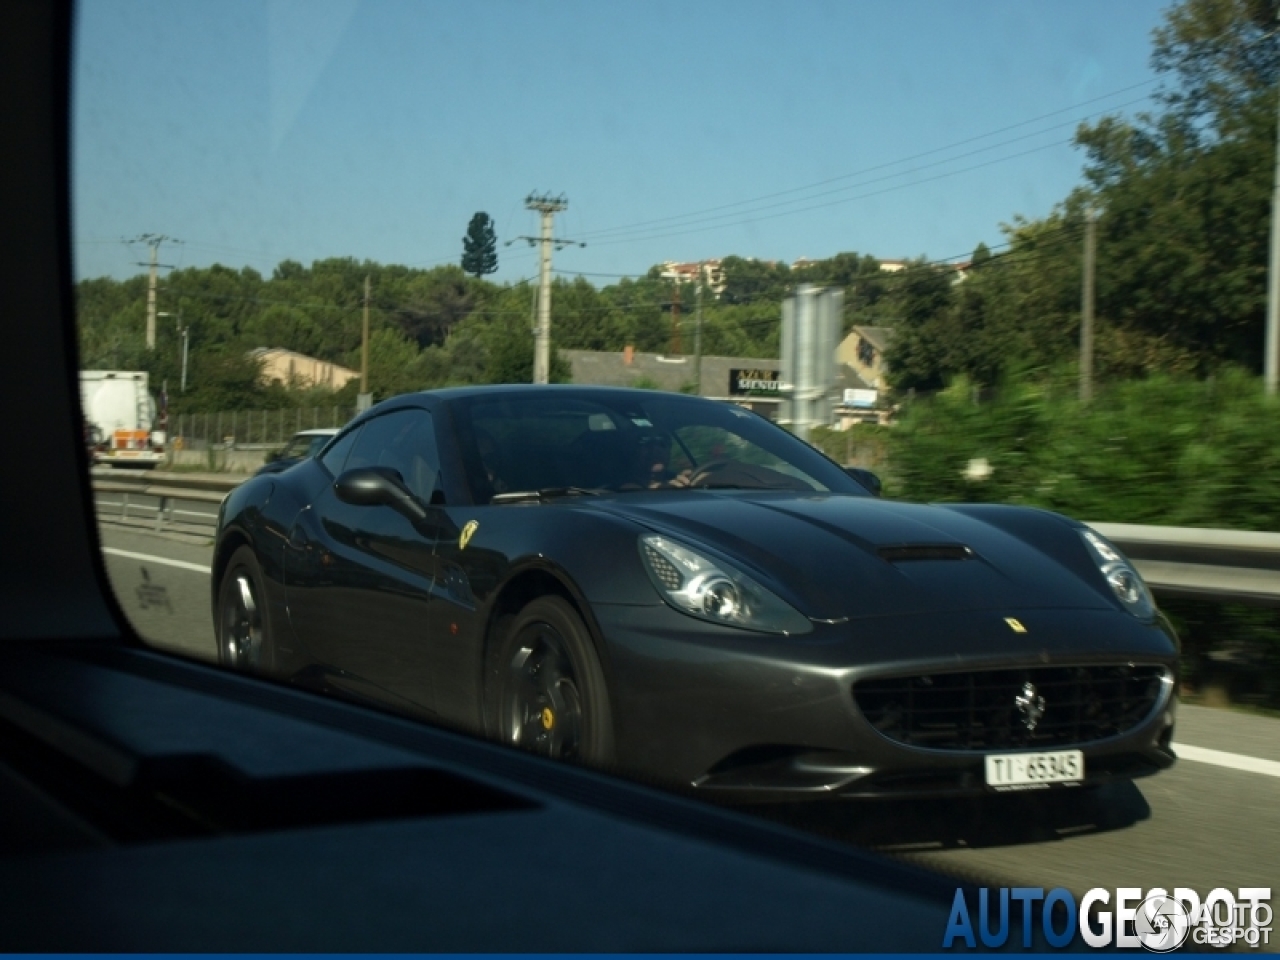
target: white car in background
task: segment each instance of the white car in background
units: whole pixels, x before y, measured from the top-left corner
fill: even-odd
[[[278,473],[317,454],[339,430],[336,428],[317,428],[297,432],[285,447],[269,455],[268,462],[256,472],[262,474]]]

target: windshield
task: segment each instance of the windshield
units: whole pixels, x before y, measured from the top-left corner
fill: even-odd
[[[835,465],[790,434],[741,408],[657,394],[557,394],[545,397],[514,396],[470,399],[458,403],[469,467],[467,477],[475,498],[482,503],[496,494],[568,488],[619,493],[658,489],[706,488],[837,492],[864,496],[867,491]]]

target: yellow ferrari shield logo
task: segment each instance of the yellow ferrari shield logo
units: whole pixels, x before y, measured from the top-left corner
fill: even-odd
[[[1014,632],[1022,634],[1027,633],[1027,629],[1018,619],[1006,616],[1005,621]]]
[[[459,549],[464,551],[470,540],[478,528],[478,521],[472,520],[466,523],[460,532],[459,541]]]

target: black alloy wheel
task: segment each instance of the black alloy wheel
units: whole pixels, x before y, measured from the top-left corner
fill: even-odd
[[[608,699],[600,665],[585,625],[569,603],[557,597],[544,597],[530,603],[516,618],[497,658],[497,732],[502,741],[550,758],[599,764],[612,757],[612,733]]]
[[[221,665],[245,672],[265,673],[270,668],[273,650],[260,568],[251,549],[244,545],[234,553],[224,576],[219,595],[218,634],[218,658]]]

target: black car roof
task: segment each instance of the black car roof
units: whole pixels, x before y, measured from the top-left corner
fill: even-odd
[[[377,406],[387,409],[386,405],[398,405],[402,402],[412,403],[414,398],[431,398],[445,402],[474,397],[519,394],[540,394],[550,392],[585,395],[648,396],[676,397],[713,403],[723,402],[691,395],[637,388],[617,387],[583,384],[492,384],[449,387],[398,396],[387,400]]]

